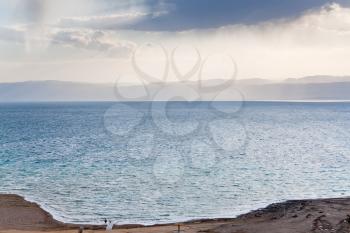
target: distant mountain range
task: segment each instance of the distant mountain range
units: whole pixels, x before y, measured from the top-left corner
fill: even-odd
[[[323,100],[350,100],[350,76],[335,77],[331,76],[312,76],[296,79],[287,79],[279,82],[263,79],[245,79],[237,80],[233,86],[223,90],[223,88],[207,88],[225,82],[225,80],[208,80],[200,83],[192,81],[181,83],[172,82],[164,85],[160,84],[148,84],[147,89],[150,97],[142,97],[141,100],[154,100],[153,95],[157,95],[156,100],[168,100],[172,94],[181,98],[196,98],[196,93],[201,93],[201,100],[236,100],[242,97],[237,94],[236,90],[240,91],[246,100],[279,100],[283,101],[294,100],[308,100],[312,101]],[[120,96],[145,96],[145,88],[141,86],[125,85],[116,88],[123,95],[119,96],[115,94],[116,87],[112,84],[99,84],[53,81],[27,81],[29,82],[5,83],[0,83],[0,102],[21,102],[56,101],[115,101],[126,100]],[[201,87],[206,87],[206,91],[202,91]],[[190,86],[191,89],[185,88]],[[195,90],[195,92],[190,91]]]

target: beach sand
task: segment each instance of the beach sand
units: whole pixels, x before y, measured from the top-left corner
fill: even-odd
[[[170,233],[177,232],[177,225],[180,224],[182,232],[191,233],[332,233],[350,233],[350,224],[347,215],[350,214],[350,198],[338,198],[336,199],[299,200],[293,201],[289,201],[270,205],[263,209],[256,210],[233,219],[214,219],[191,221],[184,223],[151,226],[131,225],[116,226],[112,233]],[[0,195],[0,233],[34,233],[38,232],[61,233],[77,233],[80,226],[72,224],[67,224],[54,220],[50,214],[43,210],[35,203],[28,202],[21,197],[16,195]],[[105,232],[104,226],[84,225],[84,232],[88,233],[99,232]]]

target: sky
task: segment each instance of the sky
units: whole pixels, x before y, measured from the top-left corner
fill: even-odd
[[[109,83],[119,80],[125,83],[137,83],[150,77],[156,80],[176,81],[180,78],[202,79],[230,78],[236,70],[238,79],[261,78],[279,80],[315,75],[332,75],[337,76],[350,75],[350,0],[329,1],[325,0],[143,0],[0,0],[0,82],[14,82],[36,80],[59,80],[63,81]]]

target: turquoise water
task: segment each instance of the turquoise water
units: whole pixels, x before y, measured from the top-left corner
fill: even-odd
[[[213,106],[209,102],[189,103],[175,102],[167,105],[161,103],[42,103],[0,104],[0,193],[19,193],[39,203],[59,220],[76,223],[101,223],[104,217],[120,223],[140,223],[149,224],[201,218],[222,217],[231,217],[271,203],[289,199],[350,196],[350,103],[281,103],[249,102],[245,103],[221,102]]]

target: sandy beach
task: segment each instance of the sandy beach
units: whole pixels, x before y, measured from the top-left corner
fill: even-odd
[[[201,232],[212,233],[332,233],[346,233],[350,232],[350,223],[347,215],[350,214],[350,198],[337,198],[335,199],[299,200],[289,201],[282,203],[272,204],[262,209],[256,210],[233,219],[210,219],[193,221],[163,225],[147,226],[137,225],[129,225],[115,226],[113,231],[123,233],[169,233],[176,232],[179,224],[183,233],[197,233]],[[44,232],[57,233],[55,232],[65,233],[78,232],[81,225],[67,224],[57,221],[37,204],[26,201],[23,197],[16,195],[0,195],[0,233],[19,233],[23,232],[27,233]],[[101,225],[84,225],[84,232],[104,232],[105,226]]]

